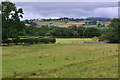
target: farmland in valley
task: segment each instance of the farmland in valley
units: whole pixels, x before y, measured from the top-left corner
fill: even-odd
[[[71,21],[67,20],[61,21],[57,20],[59,21],[35,21],[37,22],[33,21],[34,22],[38,24],[38,26],[36,27],[47,26],[45,25],[50,26],[63,27],[68,27],[72,25],[78,25],[76,24],[81,25],[85,27],[97,27],[97,25],[83,25],[81,24],[85,24],[86,21],[90,21],[89,20],[83,21],[77,21],[79,22],[75,21]],[[107,26],[111,23],[104,22],[106,23],[100,22],[96,23],[99,24],[97,23],[105,24],[105,26]]]
[[[18,78],[22,77],[37,78],[97,78],[117,78],[118,76],[118,44],[100,43],[82,43],[83,39],[79,38],[57,38],[57,42],[54,44],[39,44],[26,46],[18,45],[3,47],[2,46],[3,54],[3,77],[14,77]],[[85,41],[91,41],[91,39],[90,38],[86,38]]]

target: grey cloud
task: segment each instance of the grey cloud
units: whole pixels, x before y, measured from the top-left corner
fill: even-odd
[[[96,16],[105,17],[111,17],[109,18],[117,17],[118,9],[117,11],[118,3],[116,2],[20,2],[18,3],[14,3],[18,6],[16,7],[20,7],[23,8],[25,14],[24,17],[30,19],[28,18],[33,18],[48,17],[65,17],[63,16],[69,17],[73,17],[78,18],[92,16],[98,17]]]

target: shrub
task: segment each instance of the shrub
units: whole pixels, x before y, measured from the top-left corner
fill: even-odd
[[[44,38],[47,39],[48,42],[51,43],[55,43],[56,41],[56,39],[51,36],[48,36]]]
[[[94,41],[98,41],[98,36],[97,38],[96,36],[91,39]]]
[[[49,38],[43,38],[42,37],[41,42],[45,43],[49,43]]]
[[[50,41],[51,43],[55,43],[56,41],[56,39],[55,38],[51,38]]]
[[[6,39],[2,40],[2,43],[6,43],[8,45],[10,44],[8,43],[12,43],[12,40]]]
[[[39,38],[43,38],[43,36],[39,36]]]
[[[101,35],[99,38],[99,41],[107,41],[108,37],[108,34],[103,34],[105,35]]]
[[[20,38],[16,38],[12,40],[12,43],[16,43],[16,45],[19,43],[21,43],[21,39]]]
[[[36,45],[39,41],[39,39],[37,38],[27,38],[29,39],[25,39],[27,40],[26,43],[33,44],[35,43]]]

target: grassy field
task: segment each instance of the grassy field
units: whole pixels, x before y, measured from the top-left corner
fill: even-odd
[[[73,22],[77,23],[77,21],[71,21],[67,20],[65,21],[50,21],[38,22],[36,23],[40,26],[37,27],[41,27],[42,25],[45,26],[43,25],[53,26],[57,26],[62,25],[67,23],[64,22]],[[84,21],[79,21],[82,22]],[[94,25],[93,26],[94,28]],[[91,26],[90,25],[90,27],[91,27]]]
[[[2,48],[3,54],[3,77],[14,77],[21,78],[19,77],[40,78],[117,78],[118,76],[118,44],[98,43],[81,43],[83,39],[75,38],[68,38],[66,39],[62,38],[58,38],[56,44],[39,44],[27,46],[10,46],[4,47]],[[85,41],[91,41],[91,39],[85,39]]]
[[[44,25],[42,26],[46,25],[51,26],[56,26],[60,25],[65,24],[65,21],[46,21],[42,22],[36,23],[40,26]]]
[[[97,25],[84,25],[84,27],[97,27]]]

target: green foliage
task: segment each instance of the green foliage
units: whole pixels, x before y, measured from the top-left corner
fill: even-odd
[[[98,29],[93,27],[89,27],[85,29],[85,33],[84,33],[86,38],[91,38],[97,36],[97,37],[101,35],[101,31]]]
[[[98,36],[97,38],[96,36],[91,39],[94,41],[98,41]]]
[[[109,26],[109,30],[108,34],[109,34],[108,40],[113,43],[119,43],[120,41],[120,19],[115,18],[111,20],[111,24]]]
[[[10,38],[14,38],[18,37],[19,32],[23,30],[24,26],[24,25],[21,21],[20,23],[20,18],[24,17],[22,16],[23,12],[21,8],[19,9],[16,8],[15,4],[14,4],[11,2],[3,2],[1,3],[2,5],[2,36],[3,34],[2,38],[5,39]]]
[[[55,43],[56,41],[56,39],[52,37],[39,37],[41,38],[35,37],[23,37],[25,38],[20,38],[6,39],[2,41],[4,42],[1,42],[5,44],[6,42],[9,46],[9,43],[22,44],[27,44],[25,43],[29,44],[33,44],[44,43]]]
[[[73,26],[68,27],[68,30],[70,34],[70,36],[75,38],[80,37],[79,33],[78,32],[78,27],[75,25],[71,25]],[[81,27],[81,26],[80,25],[80,27]]]
[[[56,41],[56,39],[52,37],[43,37],[45,38],[41,38],[40,41],[44,43],[55,43]]]
[[[7,43],[8,44],[12,42],[12,41],[8,39],[5,39],[1,42],[3,43]]]
[[[51,29],[48,33],[52,34],[50,36],[56,37],[60,38],[58,37],[68,37],[69,36],[67,28],[65,28],[55,27]]]
[[[99,41],[108,41],[109,34],[108,36],[108,34],[104,34],[99,37]]]
[[[47,38],[50,43],[55,43],[56,41],[56,39],[50,36],[46,37],[45,38],[46,40]]]
[[[43,36],[51,29],[45,26],[40,28],[33,26],[26,26],[23,32],[21,33],[25,36]]]
[[[97,37],[101,35],[101,30],[99,28],[91,27],[86,28],[83,26],[79,26],[73,25],[67,28],[63,27],[45,27],[47,26],[40,27],[30,26],[26,26],[24,31],[22,31],[24,32],[20,34],[23,36],[50,36],[58,38],[82,38],[83,36],[83,31],[85,31],[84,35],[86,38],[90,38],[96,36],[97,36]]]
[[[101,25],[101,23],[99,23],[98,22],[97,27],[100,27]]]
[[[109,28],[107,27],[102,27],[104,28],[100,28],[101,33],[104,34],[108,34],[109,30]]]

